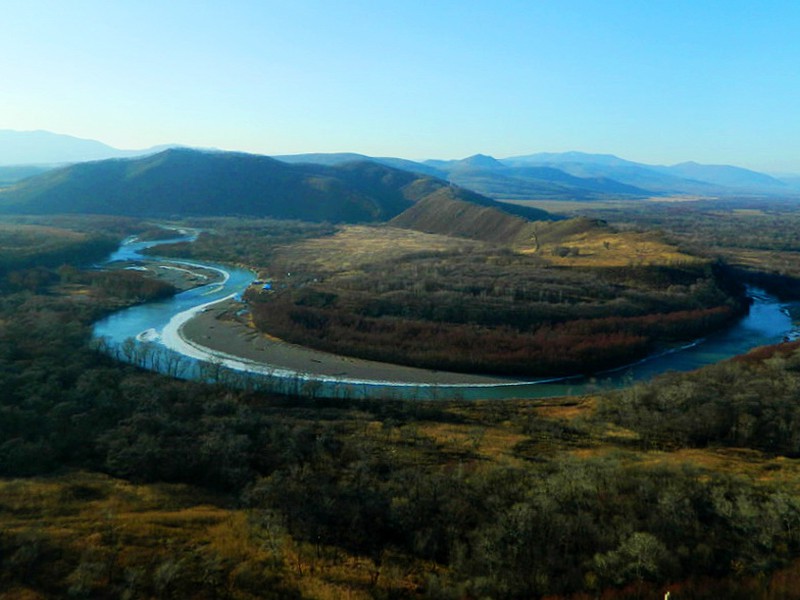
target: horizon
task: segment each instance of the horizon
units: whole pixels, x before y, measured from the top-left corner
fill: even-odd
[[[223,6],[201,6],[187,2],[120,5],[81,0],[67,6],[47,0],[7,6],[0,50],[16,58],[4,71],[0,128],[22,131],[43,130],[100,141],[118,149],[138,149],[170,144],[271,155],[346,152],[417,159],[482,155],[509,157],[541,152],[611,154],[648,165],[669,165],[690,161],[706,164],[728,164],[769,173],[799,173],[800,159],[796,151],[800,122],[791,117],[800,98],[800,83],[790,76],[800,57],[800,44],[793,33],[800,21],[800,6],[778,0],[754,7],[744,2],[700,5],[682,1],[661,5],[575,0],[556,6],[543,2],[510,1],[499,6],[471,5],[445,0],[432,4],[415,0],[401,4],[352,0],[332,6],[318,0],[291,3],[236,1]]]
[[[676,166],[682,164],[698,164],[706,166],[729,166],[746,169],[777,177],[791,177],[800,176],[800,168],[796,171],[774,171],[753,169],[741,165],[716,162],[704,163],[688,158],[674,163],[666,164],[646,163],[627,156],[621,156],[605,152],[587,152],[573,149],[560,152],[553,152],[546,150],[539,150],[506,156],[496,156],[482,152],[478,152],[467,156],[435,157],[427,157],[417,158],[404,156],[372,155],[352,150],[348,150],[325,152],[309,151],[289,153],[275,153],[253,152],[243,150],[193,146],[177,143],[160,144],[155,146],[136,148],[120,148],[109,144],[99,139],[83,137],[41,129],[25,130],[0,129],[0,134],[4,131],[19,133],[43,133],[72,138],[83,141],[97,142],[105,145],[114,150],[128,152],[146,152],[152,150],[158,153],[174,148],[183,148],[200,151],[215,152],[230,152],[259,155],[275,158],[287,156],[353,154],[360,155],[366,158],[398,158],[414,162],[423,163],[427,161],[453,161],[464,160],[477,156],[485,156],[501,161],[541,154],[578,154],[590,156],[607,156],[653,167],[663,167]],[[139,158],[133,155],[130,159]],[[89,159],[93,161],[105,159]],[[0,166],[15,166],[1,164]],[[32,163],[18,163],[22,165]]]

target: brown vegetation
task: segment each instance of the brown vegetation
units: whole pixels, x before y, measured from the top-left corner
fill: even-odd
[[[700,260],[672,266],[644,265],[587,269],[550,267],[551,258],[470,241],[386,228],[348,228],[333,236],[309,240],[273,251],[268,272],[273,275],[273,294],[248,293],[255,324],[263,331],[289,341],[337,353],[428,368],[530,376],[593,372],[635,360],[659,343],[693,338],[720,326],[743,310],[734,285],[727,281],[722,270]],[[559,224],[562,235],[575,233],[575,224]],[[557,238],[543,233],[543,244]]]
[[[495,207],[484,206],[456,199],[448,189],[442,189],[417,203],[390,221],[388,225],[431,233],[462,237],[496,243],[511,243],[528,227],[529,221],[502,211]]]
[[[750,600],[800,597],[800,466],[796,462],[800,425],[796,402],[800,357],[790,344],[687,375],[675,375],[595,398],[544,402],[370,401],[285,398],[171,379],[112,362],[89,347],[89,324],[126,295],[126,282],[110,282],[105,294],[68,295],[60,281],[92,274],[43,267],[38,270],[50,283],[45,290],[12,286],[15,271],[0,276],[0,558],[0,594],[9,598],[89,597],[94,598],[468,598],[629,599],[649,597]],[[433,308],[422,301],[427,294],[463,294],[474,281],[481,287],[470,296],[483,320],[505,307],[518,320],[514,296],[546,289],[561,301],[545,303],[551,331],[573,328],[574,335],[614,331],[622,321],[637,331],[662,327],[676,331],[715,316],[727,295],[710,264],[548,272],[537,259],[470,243],[455,252],[405,257],[393,263],[392,280],[422,282],[418,301],[408,305],[420,315]],[[345,273],[328,272],[315,284],[312,270],[295,285],[291,276],[276,280],[300,308],[367,307],[374,274],[388,266],[370,263],[364,251]],[[618,311],[577,320],[569,310],[593,305]],[[672,315],[676,322],[663,324],[653,314]],[[272,253],[278,261],[290,256],[287,249]],[[336,292],[315,286],[333,280]],[[426,277],[443,288],[425,290]]]

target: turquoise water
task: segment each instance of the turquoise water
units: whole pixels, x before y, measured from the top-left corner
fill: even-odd
[[[124,309],[94,324],[94,335],[101,349],[121,360],[177,377],[211,381],[220,380],[233,385],[265,388],[286,393],[301,393],[327,397],[370,397],[431,399],[444,398],[482,399],[533,398],[576,395],[627,385],[634,381],[648,379],[668,371],[689,371],[744,353],[755,347],[779,342],[786,338],[796,339],[800,334],[789,315],[799,307],[798,303],[786,304],[760,290],[750,289],[753,303],[748,314],[725,330],[683,347],[670,350],[617,370],[591,378],[579,377],[565,379],[527,381],[509,380],[508,384],[451,386],[407,385],[337,381],[320,381],[307,374],[252,373],[244,365],[228,369],[218,361],[207,362],[182,356],[158,342],[158,336],[173,316],[194,307],[242,292],[253,279],[253,273],[242,269],[196,261],[192,264],[224,270],[230,275],[226,282],[208,285],[181,293],[171,298]],[[149,260],[140,254],[143,249],[163,242],[139,242],[130,239],[108,260]],[[183,237],[172,241],[186,241],[194,238]],[[187,262],[171,261],[179,265]]]

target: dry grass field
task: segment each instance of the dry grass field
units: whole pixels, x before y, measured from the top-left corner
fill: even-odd
[[[698,258],[686,254],[652,234],[613,230],[605,226],[589,224],[576,228],[563,227],[560,223],[539,222],[530,224],[516,240],[508,240],[508,246],[515,251],[527,255],[536,255],[545,263],[561,267],[613,267],[687,264],[699,262]],[[357,269],[373,263],[395,261],[414,255],[459,252],[490,248],[497,245],[467,239],[389,227],[345,226],[332,236],[309,239],[283,247],[275,254],[275,261],[287,268],[295,264],[305,269],[326,272]]]
[[[352,226],[345,226],[332,236],[314,238],[301,241],[295,244],[283,246],[276,252],[275,261],[289,269],[293,263],[306,270],[323,272],[348,271],[378,262],[391,261],[401,261],[406,257],[423,253],[458,252],[486,247],[485,243],[477,241],[390,227]]]
[[[652,233],[642,233],[627,231],[616,231],[608,227],[594,226],[573,233],[568,231],[564,235],[548,236],[547,229],[559,226],[550,224],[533,224],[528,229],[542,228],[545,234],[537,236],[545,238],[545,242],[535,243],[536,235],[530,233],[527,240],[518,239],[513,248],[524,254],[536,254],[554,266],[567,267],[611,267],[695,264],[704,261],[678,250],[675,246],[664,241]]]

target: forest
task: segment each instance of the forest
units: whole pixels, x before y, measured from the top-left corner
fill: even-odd
[[[671,374],[617,391],[575,398],[497,401],[328,400],[276,395],[173,379],[121,364],[96,351],[91,341],[91,323],[111,310],[171,292],[139,271],[99,271],[90,267],[101,258],[92,237],[101,229],[114,241],[152,226],[135,220],[85,221],[72,217],[55,225],[71,243],[58,263],[38,265],[18,239],[19,259],[0,274],[0,589],[7,598],[543,598],[554,599],[689,598],[800,598],[800,416],[795,405],[800,382],[800,356],[796,342],[768,348],[687,375]],[[435,322],[435,305],[412,293],[417,281],[425,294],[471,298],[449,323],[479,326],[492,317],[525,331],[540,323],[572,333],[648,335],[653,328],[668,339],[707,326],[721,306],[740,311],[720,263],[605,268],[599,278],[582,270],[526,269],[538,257],[521,257],[460,239],[456,255],[446,239],[434,254],[419,253],[417,234],[395,233],[389,244],[399,254],[413,248],[413,256],[394,265],[398,287],[364,298],[381,266],[371,267],[372,247],[360,254],[344,243],[342,252],[352,255],[348,273],[333,271],[318,261],[285,290],[296,307],[322,310],[341,303],[363,319],[395,311],[407,300],[411,316]],[[286,258],[339,235],[329,225],[228,222],[242,233],[234,237],[207,235],[173,252],[261,266],[280,286]],[[561,297],[526,314],[513,299],[540,293]],[[44,234],[37,223],[13,224],[32,235]],[[488,263],[503,269],[506,277],[489,277]],[[619,297],[616,314],[599,300]],[[580,294],[590,288],[595,305]]]

